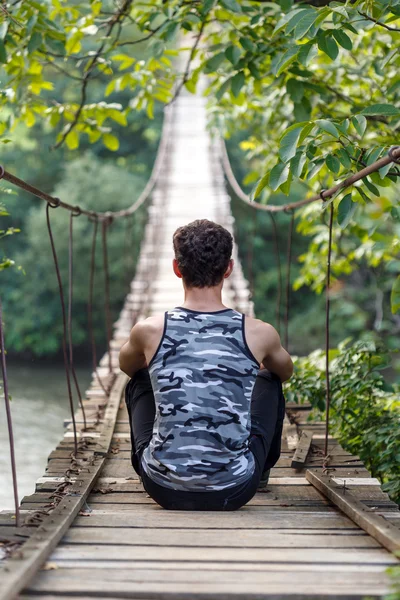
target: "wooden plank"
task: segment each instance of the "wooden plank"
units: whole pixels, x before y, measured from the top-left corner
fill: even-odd
[[[291,463],[291,467],[295,469],[303,469],[306,462],[312,440],[312,434],[302,431],[299,442],[297,446]]]
[[[315,472],[307,469],[306,475],[307,479],[320,491],[339,507],[341,511],[345,514],[391,552],[395,552],[400,550],[400,530],[380,516],[371,512],[369,508],[352,496],[351,492],[333,482],[330,477]]]
[[[290,572],[299,570],[316,574],[325,574],[329,571],[353,573],[356,577],[358,573],[380,573],[388,568],[386,564],[356,563],[328,563],[291,563],[289,568],[288,563],[270,563],[266,561],[259,561],[255,553],[253,561],[242,562],[234,561],[230,562],[220,561],[196,561],[180,562],[172,560],[164,561],[134,559],[135,568],[142,569],[151,569],[168,571],[170,569],[176,569],[200,571],[204,572],[204,577],[207,577],[207,571],[219,571],[237,568],[241,571],[273,571],[287,573],[290,567]],[[102,560],[81,559],[73,559],[51,560],[54,564],[63,569],[74,569],[78,568],[122,570],[132,568],[132,560],[114,560],[110,558]]]
[[[246,507],[233,514],[213,512],[166,511],[157,506],[151,506],[126,513],[108,513],[106,518],[97,511],[93,511],[89,517],[77,517],[72,527],[137,528],[157,527],[170,529],[176,527],[194,529],[262,529],[269,530],[278,528],[297,529],[300,518],[302,525],[306,528],[348,529],[352,530],[356,529],[355,524],[348,518],[334,512],[304,512],[296,509],[292,514],[282,511],[274,510],[272,514],[265,512],[261,514],[255,507]]]
[[[219,594],[234,595],[235,598],[247,598],[251,595],[258,594],[263,598],[267,589],[268,595],[288,593],[288,572],[266,571],[254,571],[248,579],[236,566],[228,571],[207,571],[207,577],[201,572],[189,570],[169,570],[167,578],[164,570],[131,569],[102,572],[85,569],[59,569],[39,573],[34,582],[29,586],[29,590],[38,593],[68,593],[72,595],[85,593],[106,595],[110,593],[127,598],[141,598],[147,593],[161,598],[166,594],[179,598],[179,594],[198,599],[204,594],[211,594],[214,599]],[[358,594],[383,594],[389,592],[390,584],[388,575],[384,573],[364,573],[362,578],[355,578],[352,572],[330,572],[328,568],[329,594],[352,591]],[[290,574],[290,587],[298,593],[311,594],[326,592],[326,581],[324,577],[311,577],[309,572],[299,571]]]
[[[63,499],[43,523],[23,546],[23,553],[10,558],[3,567],[0,576],[0,600],[13,600],[19,592],[30,580],[43,563],[67,530],[79,512],[91,490],[104,462],[102,455],[94,457],[93,465],[89,466],[85,473],[80,474],[79,478],[71,488],[70,494]],[[102,444],[111,443],[113,417],[116,418],[119,402],[124,389],[127,377],[121,374],[116,380],[109,398],[110,405],[102,439]],[[103,453],[103,444],[99,450]]]
[[[341,548],[380,548],[379,543],[361,529],[340,532],[327,529],[281,529],[269,530],[267,536],[263,529],[245,530],[213,530],[183,529],[178,526],[172,529],[153,528],[138,530],[111,531],[102,527],[100,532],[96,530],[93,538],[86,527],[84,540],[87,545],[78,546],[74,544],[69,546],[69,558],[78,558],[81,551],[85,553],[84,557],[100,558],[105,559],[110,557],[127,559],[124,548],[135,546],[196,547],[209,548],[213,547],[228,548]],[[75,539],[78,532],[73,536],[69,534],[68,539]],[[100,540],[103,545],[94,547],[94,543],[100,544]],[[64,548],[63,542],[58,548]],[[122,550],[120,555],[118,547]]]

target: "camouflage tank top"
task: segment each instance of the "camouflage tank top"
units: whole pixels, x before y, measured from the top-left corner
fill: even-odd
[[[217,491],[244,483],[254,472],[254,458],[248,447],[251,422],[250,410],[251,396],[259,364],[248,347],[244,331],[245,316],[231,308],[211,313],[194,311],[178,307],[165,314],[164,332],[158,348],[149,365],[149,370],[156,403],[156,414],[152,438],[142,457],[142,465],[147,475],[156,483],[165,487],[185,491]]]

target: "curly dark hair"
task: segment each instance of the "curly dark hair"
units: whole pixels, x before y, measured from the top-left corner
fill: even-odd
[[[173,245],[178,266],[186,286],[200,288],[216,286],[221,282],[228,267],[232,255],[233,239],[229,231],[212,221],[204,219],[194,221],[177,229],[173,236]]]

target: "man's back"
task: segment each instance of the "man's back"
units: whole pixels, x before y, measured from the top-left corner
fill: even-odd
[[[247,479],[254,469],[254,459],[248,448],[248,440],[251,426],[250,417],[251,396],[259,364],[247,346],[244,331],[244,315],[228,308],[213,312],[196,311],[185,308],[177,308],[166,313],[163,334],[156,351],[148,366],[157,407],[152,440],[143,455],[143,468],[153,480],[163,486],[189,491],[212,491],[234,486]]]

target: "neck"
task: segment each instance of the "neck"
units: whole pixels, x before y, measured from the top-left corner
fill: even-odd
[[[222,292],[222,284],[217,286],[208,288],[186,288],[184,285],[184,302],[182,306],[189,309],[201,311],[215,311],[224,309],[228,307],[223,305],[221,296]]]

